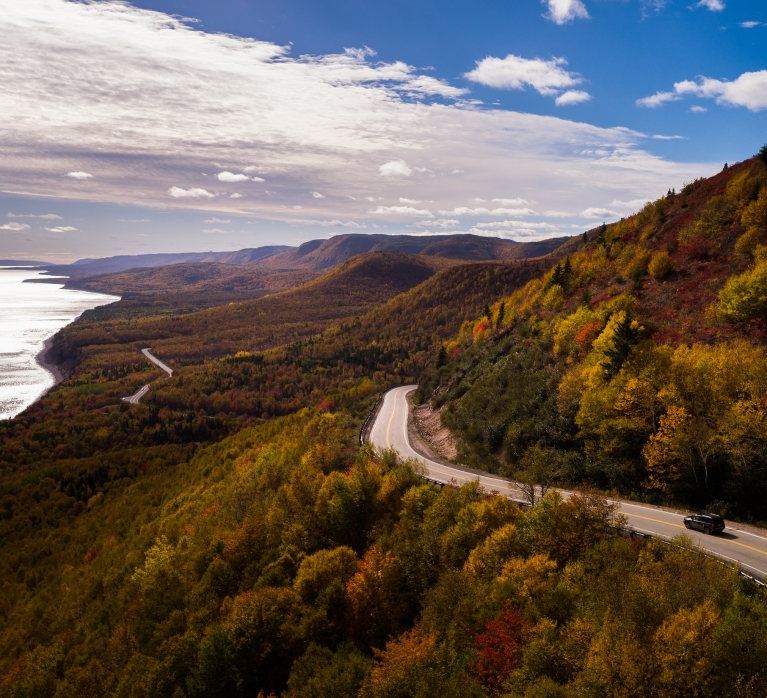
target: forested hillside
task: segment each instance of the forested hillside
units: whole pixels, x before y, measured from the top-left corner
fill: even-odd
[[[442,349],[440,365],[422,382],[419,397],[443,409],[442,420],[457,436],[460,462],[518,477],[555,479],[564,484],[592,483],[605,490],[655,501],[684,503],[754,520],[767,521],[767,303],[767,149],[762,156],[728,168],[709,180],[698,180],[646,206],[640,213],[567,244],[558,264],[547,274],[491,305]]]
[[[755,584],[679,539],[670,545],[619,538],[620,519],[599,490],[612,488],[680,501],[709,487],[727,505],[757,516],[765,402],[760,298],[767,205],[763,166],[752,160],[655,202],[638,215],[580,239],[568,255],[533,262],[465,264],[402,253],[367,253],[298,288],[256,300],[182,314],[125,301],[89,313],[60,334],[54,348],[74,365],[70,377],[18,418],[0,424],[0,698],[208,698],[250,696],[297,698],[459,698],[758,697],[767,691],[767,595]],[[421,480],[418,466],[358,445],[359,428],[384,387],[419,380],[459,439],[462,459],[480,467],[594,485],[565,502],[553,491],[527,513],[474,485],[438,488]],[[139,353],[147,345],[175,369],[168,380]],[[712,446],[702,469],[697,429],[710,424]],[[137,406],[118,399],[152,380],[150,394]]]

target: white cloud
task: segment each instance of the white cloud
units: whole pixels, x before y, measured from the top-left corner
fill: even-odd
[[[422,202],[421,200],[412,199],[401,197],[400,196],[399,201],[399,202],[403,204],[418,204]]]
[[[0,42],[0,83],[2,87],[0,178],[31,196],[52,196],[98,203],[192,209],[223,218],[245,213],[245,198],[214,189],[215,174],[224,171],[268,178],[270,192],[242,189],[265,234],[295,215],[294,201],[307,201],[303,217],[319,218],[324,202],[307,195],[307,183],[322,183],[323,194],[335,203],[333,217],[373,225],[378,214],[365,212],[404,196],[450,214],[435,217],[453,220],[453,209],[486,192],[523,192],[542,211],[576,211],[612,200],[658,196],[658,182],[680,183],[720,171],[721,163],[675,162],[650,154],[637,145],[642,135],[624,127],[604,128],[561,118],[526,114],[447,99],[449,85],[420,80],[420,71],[404,63],[373,61],[365,49],[329,55],[292,56],[289,48],[268,42],[202,31],[166,14],[112,1],[29,0],[3,3],[3,24],[12,28],[13,42]],[[524,88],[551,91],[552,99],[576,88],[579,77],[555,60],[543,61],[539,77],[519,76]],[[483,214],[511,218],[531,207],[492,203]],[[100,174],[85,182],[61,175],[87,166]],[[197,189],[201,171],[209,171],[209,189]],[[158,234],[157,245],[171,245]],[[568,14],[557,4],[560,19]]]
[[[224,224],[230,224],[232,220],[226,219],[221,219],[214,217],[212,217],[212,218],[204,220],[204,223],[211,224],[217,224],[215,223]]]
[[[502,206],[517,206],[530,205],[535,202],[520,198],[515,198],[511,199],[507,198],[495,198],[491,201]],[[473,200],[476,202],[482,202],[484,201],[478,198]]]
[[[296,219],[287,222],[296,225],[312,225],[326,228],[331,227],[335,227],[359,229],[367,228],[367,224],[361,224],[355,221],[341,221],[336,219],[332,220],[302,219]]]
[[[608,205],[614,208],[625,209],[629,209],[633,211],[637,210],[643,207],[648,203],[648,199],[639,198],[628,201],[614,200]]]
[[[654,95],[636,100],[636,105],[651,108],[658,107],[668,102],[677,101],[682,97],[674,92],[658,92]]]
[[[174,186],[168,189],[167,194],[175,198],[214,198],[216,195],[207,191],[207,190],[199,188],[185,189]]]
[[[402,160],[397,160],[393,161],[390,161],[380,166],[379,171],[380,175],[386,177],[409,177],[412,173],[412,169]]]
[[[243,198],[244,195],[241,194],[237,192],[235,192],[231,194],[229,198],[232,199],[236,199]]]
[[[696,7],[704,7],[712,11],[721,11],[725,9],[725,3],[721,0],[701,0]]]
[[[619,215],[615,212],[605,208],[591,207],[580,212],[580,217],[592,219],[593,218],[600,219],[616,217]]]
[[[652,139],[659,140],[685,140],[688,138],[683,136],[677,135],[673,135],[671,136],[665,135],[656,134],[651,136]]]
[[[574,90],[568,90],[557,97],[555,101],[556,106],[566,106],[580,104],[591,100],[592,98],[590,94],[584,91]]]
[[[690,107],[690,111],[694,113],[704,113],[708,111],[707,108],[698,105],[694,105]]]
[[[562,91],[581,83],[583,79],[575,73],[569,72],[563,68],[568,62],[563,58],[553,58],[549,60],[537,59],[526,59],[509,53],[504,59],[489,57],[477,62],[476,68],[464,75],[468,79],[494,88],[523,90],[529,85],[543,95],[550,96],[558,95]]]
[[[429,217],[433,217],[433,214],[427,209],[419,209],[409,206],[379,206],[374,210],[368,212],[368,213],[377,215],[388,214],[407,215]]]
[[[222,230],[217,228],[212,228],[214,229],[205,229],[201,232],[211,234],[225,234],[231,232],[231,231]]]
[[[577,18],[587,19],[589,16],[585,6],[580,0],[542,0],[548,7],[548,12],[544,16],[559,25],[562,25],[572,21]]]
[[[456,207],[451,210],[440,210],[438,213],[445,216],[453,215],[454,216],[479,215],[502,216],[515,216],[534,215],[537,213],[533,210],[528,208],[511,208],[503,207],[491,209],[483,207],[477,207],[473,208],[467,207]]]
[[[227,171],[223,171],[215,175],[219,181],[231,183],[237,182],[246,181],[250,179],[248,175],[244,174],[237,174]]]
[[[315,191],[312,192],[312,197],[316,199],[322,199],[326,198],[325,195]]]
[[[436,228],[445,229],[454,227],[460,224],[460,221],[455,219],[437,219],[435,220],[425,220],[416,222],[414,226],[426,228]]]
[[[61,216],[54,214],[44,214],[40,215],[36,214],[16,214],[9,212],[6,217],[13,218],[35,218],[51,220],[60,220],[63,218]]]
[[[16,232],[30,229],[30,226],[27,224],[12,222],[6,224],[0,225],[0,230],[5,230],[12,231]]]
[[[741,28],[746,28],[748,29],[763,25],[761,24],[763,23],[756,21],[747,21],[740,23]]]
[[[73,171],[66,174],[67,177],[78,180],[84,180],[88,179],[93,178],[93,175],[85,172],[79,171]]]
[[[500,222],[478,223],[473,226],[478,229],[524,229],[547,230],[558,231],[560,227],[544,222],[536,222],[509,220],[505,220]]]
[[[251,181],[261,183],[265,182],[265,179],[261,177],[256,176],[251,178]]]
[[[60,233],[77,231],[78,229],[74,227],[70,226],[58,226],[60,227],[49,228],[45,228],[46,231],[56,233]]]
[[[569,218],[574,216],[574,214],[566,212],[559,211],[553,210],[548,210],[543,215],[547,217],[554,218]]]
[[[656,107],[668,101],[676,101],[688,95],[704,98],[715,99],[716,103],[744,107],[754,112],[767,109],[767,70],[744,73],[733,81],[721,80],[704,77],[700,77],[697,82],[688,80],[675,83],[673,92],[660,92],[655,95],[638,100],[637,104],[641,106]]]

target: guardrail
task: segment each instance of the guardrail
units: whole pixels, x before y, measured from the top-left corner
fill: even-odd
[[[368,432],[371,426],[371,425],[378,413],[385,394],[393,388],[388,388],[387,390],[380,392],[377,400],[373,408],[363,423],[359,435],[359,441],[361,447],[369,437]]]

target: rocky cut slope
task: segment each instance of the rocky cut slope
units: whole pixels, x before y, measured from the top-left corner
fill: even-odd
[[[639,213],[566,244],[554,269],[510,296],[499,299],[442,350],[438,367],[423,380],[418,397],[444,409],[443,422],[457,435],[460,461],[494,471],[573,484],[590,482],[625,495],[704,506],[726,513],[767,520],[767,325],[767,147],[759,156],[726,169],[710,179],[694,181],[648,205]]]

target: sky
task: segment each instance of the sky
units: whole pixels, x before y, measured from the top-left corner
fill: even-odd
[[[365,0],[139,0],[132,2],[49,0],[0,0],[5,35],[0,47],[0,258],[69,262],[80,258],[156,252],[230,250],[272,244],[295,244],[343,233],[437,234],[469,232],[523,241],[575,234],[640,210],[645,202],[755,154],[767,140],[767,4],[762,0]]]

